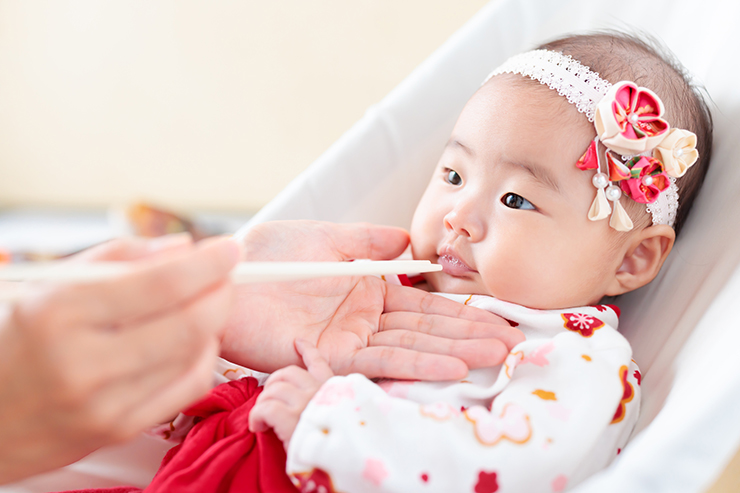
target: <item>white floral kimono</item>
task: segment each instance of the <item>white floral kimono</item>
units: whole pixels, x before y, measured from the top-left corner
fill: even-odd
[[[499,314],[523,331],[527,340],[513,348],[502,366],[471,371],[465,380],[441,382],[400,381],[386,380],[376,383],[359,374],[334,377],[324,384],[301,416],[288,450],[287,472],[302,492],[445,492],[562,492],[609,464],[625,445],[639,413],[640,376],[628,341],[616,331],[619,313],[616,307],[605,305],[550,311],[533,310],[484,296],[444,295],[449,298]]]

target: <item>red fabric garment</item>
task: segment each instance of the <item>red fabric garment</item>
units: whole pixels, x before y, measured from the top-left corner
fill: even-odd
[[[211,493],[242,492],[277,493],[298,493],[285,473],[286,456],[282,443],[272,431],[265,433],[251,433],[248,428],[248,416],[262,389],[253,377],[223,383],[213,389],[208,397],[186,410],[184,414],[196,417],[196,423],[183,442],[169,451],[151,484],[145,489],[145,493],[186,492]]]
[[[139,493],[142,491],[140,488],[131,486],[119,486],[121,487],[116,487],[96,489],[72,490],[59,493]]]
[[[196,417],[196,423],[182,443],[169,450],[151,484],[143,490],[146,493],[170,493],[181,492],[214,493],[298,493],[285,472],[286,455],[282,443],[272,431],[265,433],[251,433],[248,428],[248,416],[262,389],[253,377],[228,382],[215,387],[208,396],[184,412],[184,414]],[[79,490],[70,493],[136,493],[143,491],[131,486],[101,489]]]

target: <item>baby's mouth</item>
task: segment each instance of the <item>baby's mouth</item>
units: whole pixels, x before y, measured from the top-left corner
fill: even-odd
[[[457,277],[464,276],[468,274],[478,272],[471,268],[456,256],[449,254],[445,254],[438,257],[438,262],[443,268],[444,273]]]

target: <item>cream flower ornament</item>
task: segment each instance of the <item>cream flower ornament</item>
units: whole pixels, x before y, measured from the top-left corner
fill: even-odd
[[[639,87],[631,81],[622,81],[613,85],[597,105],[594,123],[600,140],[611,150],[623,155],[636,155],[651,149],[664,139],[670,129],[669,124],[661,118],[664,112],[663,103],[657,95],[647,88]]]
[[[697,139],[695,134],[687,130],[673,128],[668,134],[653,151],[653,157],[662,162],[666,173],[670,176],[675,177],[680,177],[684,175],[688,168],[692,166],[697,160],[699,155],[696,146]]]

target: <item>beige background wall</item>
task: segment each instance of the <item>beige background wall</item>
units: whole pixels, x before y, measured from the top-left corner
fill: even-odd
[[[252,211],[261,207],[353,124],[370,104],[376,103],[485,4],[487,0],[354,0],[198,1],[0,0],[0,206],[48,206],[101,207],[142,199],[181,210]]]

